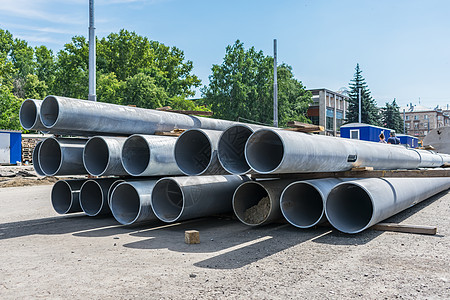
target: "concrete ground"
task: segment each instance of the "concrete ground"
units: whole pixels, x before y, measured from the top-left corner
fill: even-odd
[[[50,198],[51,185],[43,186],[1,188],[0,193],[0,299],[7,299],[267,299],[450,299],[450,192],[443,192],[386,221],[410,224],[438,226],[438,234],[434,236],[368,230],[358,235],[344,235],[326,226],[303,231],[282,223],[257,228],[249,228],[232,218],[220,217],[205,218],[172,225],[157,223],[139,227],[121,227],[111,218],[92,218],[79,214],[60,216],[51,209]],[[184,230],[200,230],[201,243],[196,245],[184,244]]]

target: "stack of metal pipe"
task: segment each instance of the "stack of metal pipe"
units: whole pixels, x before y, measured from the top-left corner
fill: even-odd
[[[401,146],[306,134],[267,127],[132,107],[53,96],[48,96],[43,101],[30,99],[23,102],[20,112],[20,120],[23,127],[29,130],[39,130],[60,135],[77,135],[77,138],[51,137],[38,144],[34,150],[33,161],[37,174],[50,176],[89,175],[103,177],[92,179],[59,181],[52,190],[52,203],[57,213],[69,213],[83,211],[90,216],[112,214],[119,223],[128,225],[155,220],[174,222],[196,217],[233,211],[241,222],[250,226],[259,226],[285,218],[290,223],[299,228],[309,228],[327,220],[338,230],[348,233],[357,233],[410,206],[450,187],[450,178],[377,178],[363,179],[333,178],[302,180],[281,180],[275,178],[284,173],[307,173],[347,171],[355,167],[367,166],[380,170],[435,168],[450,163],[450,155],[415,149],[407,149]],[[157,132],[173,130],[177,128],[188,129],[177,138],[153,135]],[[273,180],[250,180],[248,174],[273,174]],[[408,189],[412,184],[416,188]]]

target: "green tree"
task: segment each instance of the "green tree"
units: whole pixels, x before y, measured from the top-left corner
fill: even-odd
[[[403,133],[403,120],[400,113],[399,108],[397,104],[395,98],[391,104],[387,102],[386,101],[386,106],[382,108],[382,118],[383,126],[395,130],[396,133]]]
[[[206,102],[210,105],[215,117],[231,120],[237,120],[241,118],[249,119],[260,123],[273,124],[273,57],[265,56],[262,51],[256,51],[254,47],[245,50],[243,43],[238,40],[233,45],[226,46],[226,52],[222,65],[213,65],[212,73],[209,77],[210,84],[201,89]],[[311,100],[311,93],[305,90],[301,82],[295,79],[290,66],[283,64],[278,67],[277,77],[278,81],[279,116],[280,124],[284,124],[290,120],[297,120],[308,121],[304,115],[307,107]]]
[[[22,130],[19,119],[19,111],[22,100],[13,95],[13,94],[8,88],[4,86],[0,86],[0,129],[18,130]]]
[[[169,104],[172,109],[177,110],[184,110],[212,112],[209,106],[205,105],[199,105],[193,100],[186,99],[186,97],[184,96],[176,96],[170,99],[169,100]]]
[[[47,94],[48,87],[44,81],[39,80],[37,75],[33,74],[28,74],[25,79],[25,81],[23,85],[23,94],[18,97],[25,99],[25,98],[40,99],[44,99],[44,98]]]
[[[358,96],[359,89],[361,89],[361,122],[363,123],[380,126],[381,125],[378,107],[377,109],[375,100],[371,97],[371,93],[365,80],[362,75],[362,71],[358,63],[355,69],[356,72],[354,76],[349,85],[350,89],[349,94],[350,99],[349,104],[347,116],[347,121],[350,123],[354,122],[358,122],[359,109]]]
[[[56,64],[55,58],[52,50],[44,46],[35,47],[35,64],[36,66],[35,73],[40,81],[44,81],[50,90],[53,86],[55,78]]]
[[[156,108],[164,106],[168,103],[168,97],[163,87],[157,86],[153,77],[142,73],[138,73],[132,77],[128,78],[125,85],[123,99],[122,104],[127,105],[136,105],[137,107],[148,108]]]
[[[108,74],[99,74],[97,81],[97,87],[96,91],[97,97],[97,101],[101,102],[105,102],[117,104],[122,104],[123,100],[123,95],[125,86],[125,82],[119,81],[114,73],[110,73]]]

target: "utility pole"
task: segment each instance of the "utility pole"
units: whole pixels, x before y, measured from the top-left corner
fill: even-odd
[[[406,120],[405,109],[403,109],[403,120],[404,118],[403,122],[404,120],[403,124],[404,122],[403,126],[404,124],[403,129],[404,129],[403,132],[405,134],[407,134],[406,129]]]
[[[274,39],[274,97],[274,104],[273,111],[274,117],[273,121],[274,127],[278,127],[278,112],[277,89],[277,41],[278,40]]]
[[[359,110],[359,118],[358,116],[359,123],[363,122],[361,120],[361,88],[358,88],[358,94]]]
[[[96,40],[95,36],[94,17],[94,0],[89,0],[89,91],[88,100],[96,101]]]

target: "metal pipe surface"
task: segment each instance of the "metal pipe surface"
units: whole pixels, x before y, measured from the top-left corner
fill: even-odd
[[[39,164],[44,174],[48,176],[63,175],[87,175],[88,173],[83,164],[83,150],[87,140],[83,139],[67,138],[55,138],[51,137],[44,140],[41,145],[38,154]]]
[[[287,221],[294,226],[300,228],[309,228],[326,221],[325,210],[325,202],[329,193],[337,184],[352,179],[342,178],[323,178],[325,179],[306,180],[293,182],[286,187],[281,194],[280,201],[281,212]]]
[[[89,139],[86,144],[83,151],[83,163],[88,173],[94,176],[121,175],[129,175],[122,166],[121,157],[121,151],[126,139],[125,137],[110,137],[96,136]]]
[[[116,186],[123,182],[127,182],[123,179],[118,179],[114,182],[113,183],[108,190],[107,196],[108,198],[108,206],[111,208],[110,206],[111,198],[112,193]]]
[[[117,180],[113,178],[107,178],[105,179],[91,179],[84,182],[80,190],[80,205],[83,211],[89,216],[93,216],[109,214],[111,213],[108,203],[108,192],[110,188]]]
[[[188,175],[215,175],[228,174],[227,170],[224,170],[218,159],[217,150],[219,138],[222,132],[220,131],[197,129],[191,129],[182,133],[178,138],[175,144],[174,153],[176,164],[183,174]]]
[[[121,225],[130,225],[155,220],[157,220],[151,206],[151,198],[152,192],[157,180],[149,180],[147,181],[143,181],[123,182],[117,185],[112,192],[111,196],[110,207],[114,217]]]
[[[141,108],[98,102],[55,96],[47,96],[41,106],[40,114],[41,122],[45,127],[54,131],[63,130],[69,131],[74,130],[83,132],[108,133],[119,135],[144,134],[153,134],[158,131],[170,131],[177,128],[183,129],[196,128],[201,128],[217,130],[223,130],[230,126],[238,123],[224,120],[190,116],[181,114]]]
[[[80,189],[85,180],[58,180],[54,185],[51,192],[51,197],[52,205],[55,211],[59,214],[64,214],[80,212],[82,211],[79,200]]]
[[[178,167],[175,161],[174,153],[174,149],[177,138],[175,137],[144,135],[135,134],[129,137],[124,143],[122,149],[122,154],[121,158],[122,164],[127,173],[133,176],[155,176],[159,175],[163,176],[170,175],[179,175],[183,174]]]
[[[408,150],[401,146],[392,145],[363,141],[317,135],[312,135],[289,131],[266,129],[259,129],[252,134],[246,143],[245,154],[247,162],[253,170],[261,174],[278,173],[317,172],[333,172],[349,170],[354,167],[367,166],[379,170],[400,169],[413,169],[419,166],[420,160],[419,153]]]
[[[439,167],[443,165],[443,158],[432,151],[416,149],[412,149],[412,151],[418,152],[420,159],[419,167],[422,168],[432,168]]]
[[[232,199],[235,189],[243,182],[249,180],[247,176],[227,175],[218,175],[214,176],[199,176],[177,177],[168,177],[160,179],[155,185],[151,199],[154,213],[160,220],[168,223],[173,222],[216,214],[225,213],[232,211]]]
[[[20,123],[23,128],[27,130],[42,130],[46,131],[47,129],[42,123],[40,119],[40,108],[43,101],[44,100],[26,99],[21,105],[19,112],[19,117]]]
[[[277,220],[282,219],[282,215],[280,207],[280,196],[285,187],[293,181],[291,180],[262,180],[260,181],[249,181],[242,184],[234,191],[232,203],[234,212],[238,219],[243,223],[250,226],[257,226],[267,224]]]
[[[326,215],[331,225],[340,231],[351,234],[360,232],[379,222],[396,214],[440,192],[450,188],[450,178],[444,177],[436,177],[432,178],[367,178],[351,181],[341,183],[335,186],[328,195],[325,207]]]
[[[33,150],[32,157],[32,161],[34,169],[38,175],[43,176],[45,176],[45,173],[43,172],[41,167],[39,163],[38,155],[40,147],[43,141],[39,141]]]

